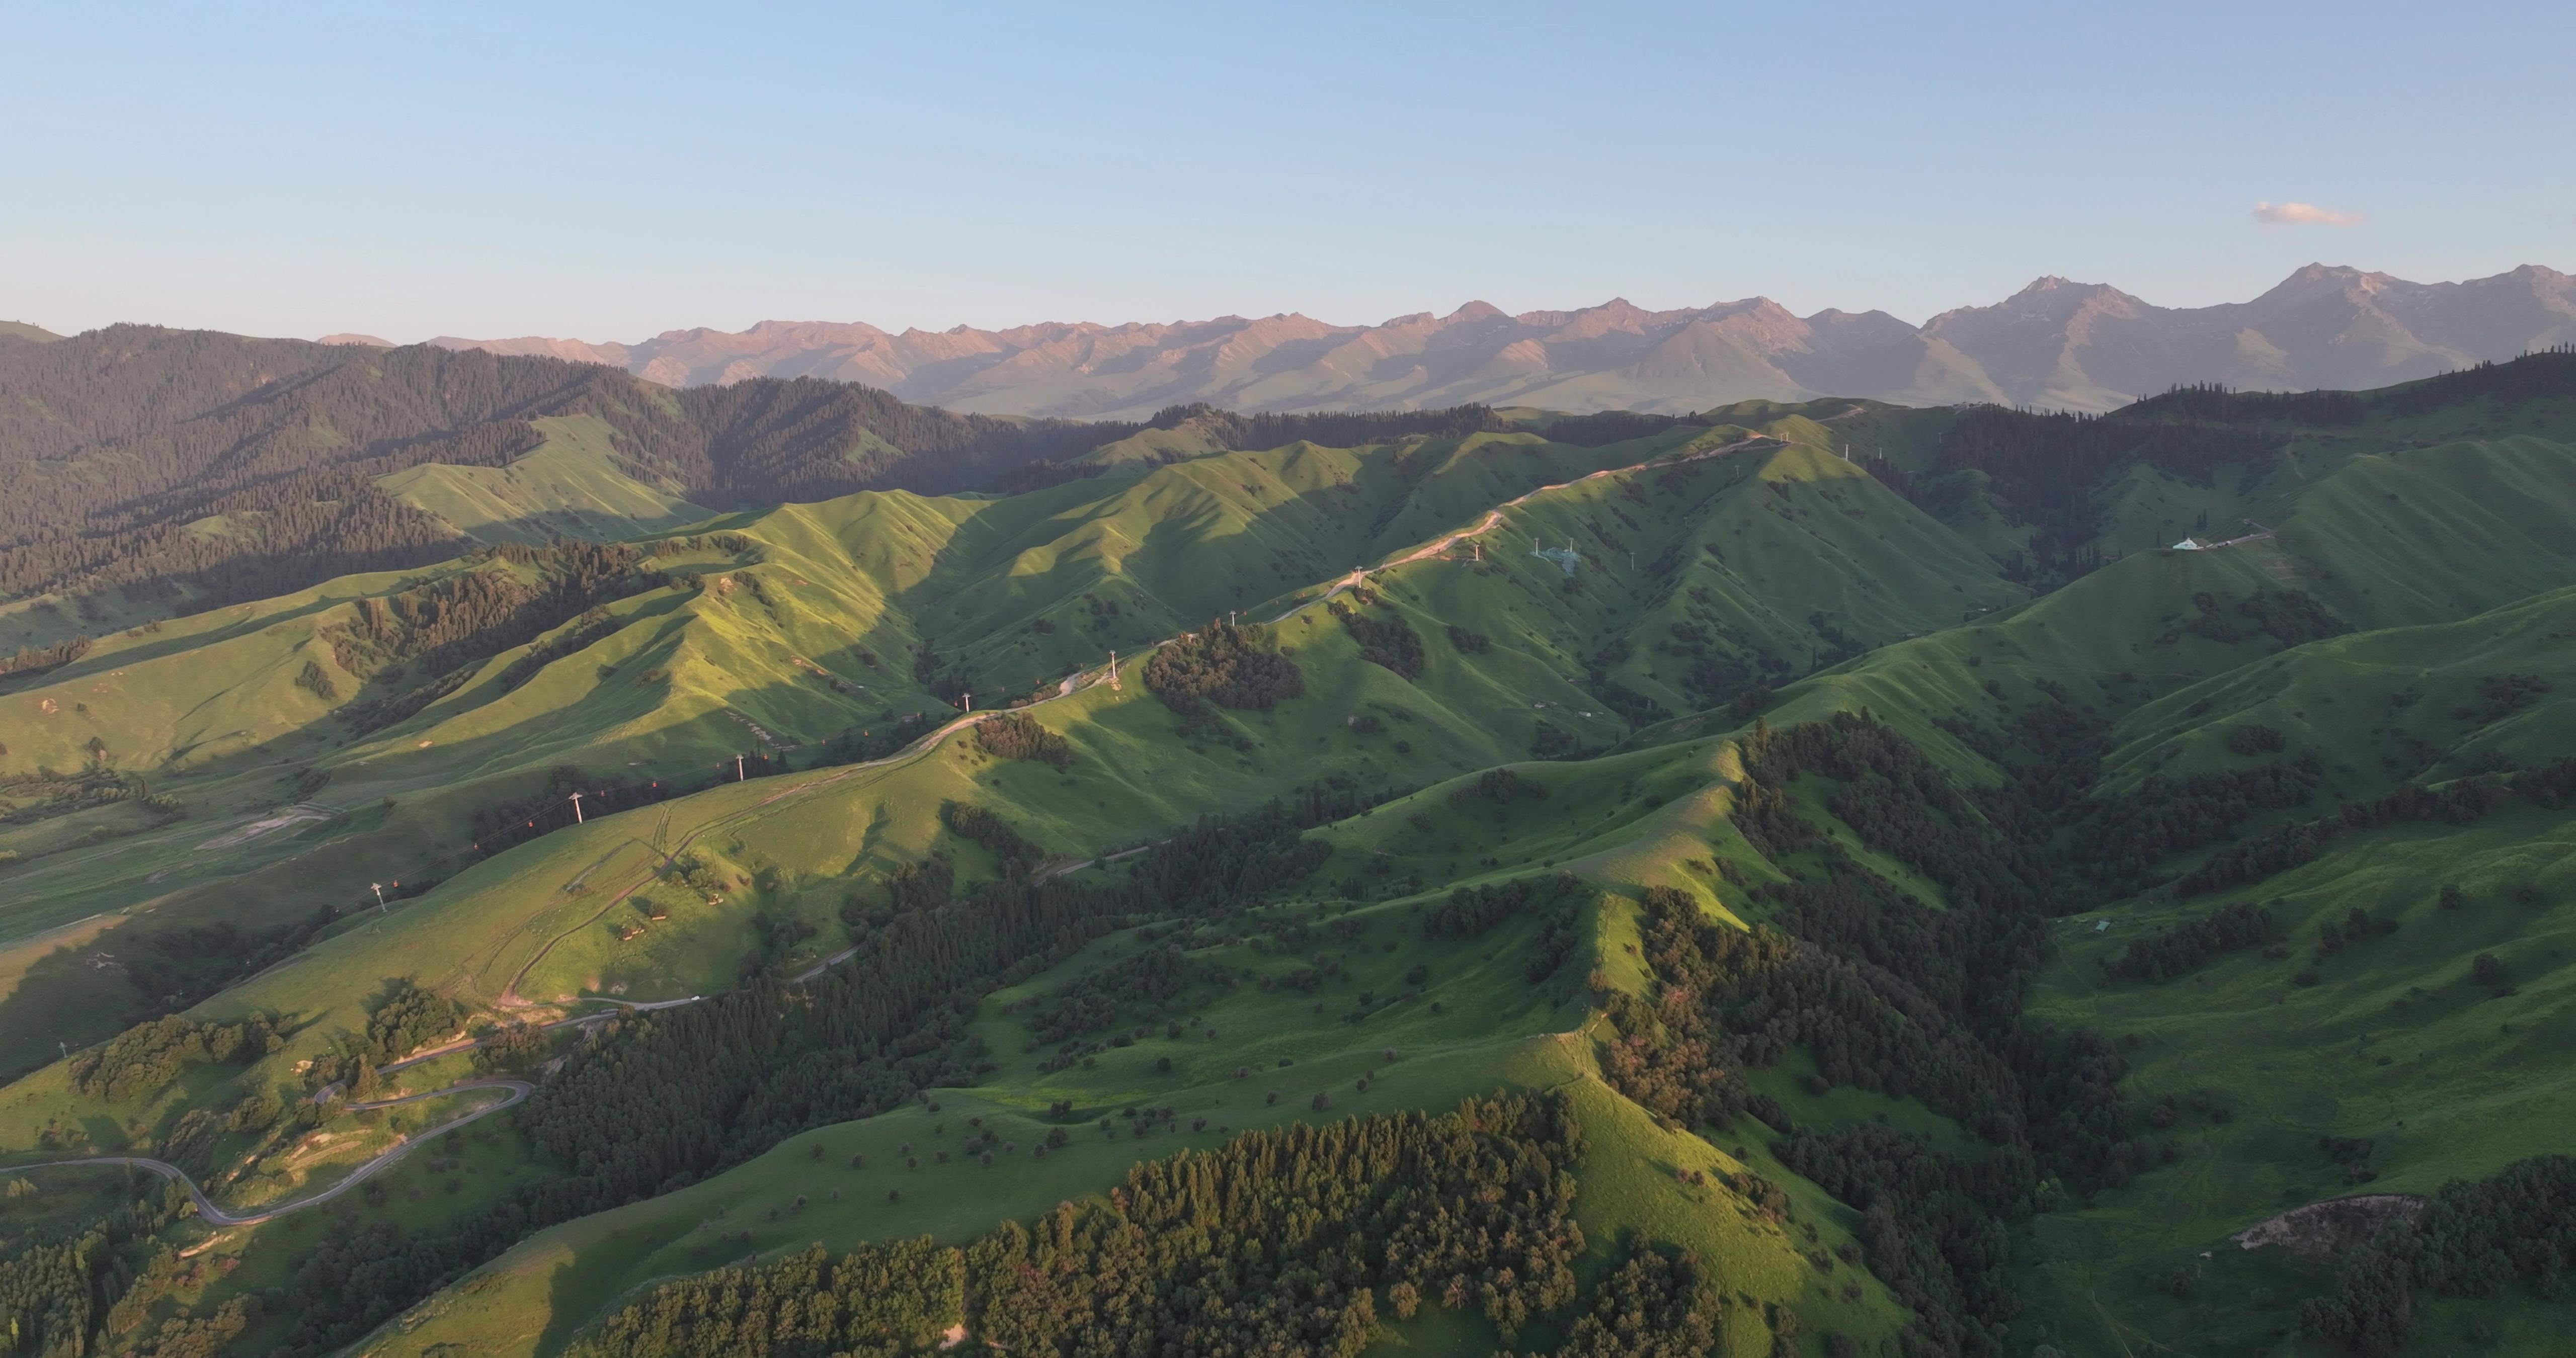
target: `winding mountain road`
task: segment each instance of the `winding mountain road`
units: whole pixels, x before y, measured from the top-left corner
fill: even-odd
[[[183,1170],[168,1162],[144,1157],[118,1156],[81,1158],[0,1167],[0,1174],[66,1166],[123,1166],[141,1169],[184,1185],[202,1217],[214,1225],[227,1227],[254,1224],[326,1203],[380,1173],[429,1140],[519,1103],[533,1093],[533,1085],[519,1080],[492,1078],[471,1080],[425,1093],[343,1106],[350,1111],[370,1111],[482,1088],[504,1090],[506,1098],[406,1139],[358,1167],[340,1181],[309,1197],[243,1213],[231,1213],[214,1202]]]

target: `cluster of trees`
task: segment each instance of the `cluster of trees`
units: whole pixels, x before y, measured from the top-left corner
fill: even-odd
[[[1024,876],[1044,859],[1043,850],[1000,815],[979,804],[951,800],[942,802],[939,815],[943,826],[958,836],[980,845],[995,855],[1007,877]]]
[[[916,653],[910,670],[914,681],[952,707],[958,706],[962,698],[972,692],[974,679],[964,668],[950,669],[937,650],[935,643],[925,639]]]
[[[2185,423],[2284,424],[2331,427],[2357,423],[2369,416],[2368,396],[2348,391],[2270,392],[2236,391],[2216,382],[2178,385],[2129,405],[2119,412],[2124,421],[2166,420]]]
[[[1128,1019],[1144,1023],[1161,1022],[1176,1000],[1200,984],[1230,980],[1224,969],[1192,960],[1179,946],[1167,944],[1162,948],[1090,971],[1048,993],[1020,1002],[1034,1037],[1042,1043],[1055,1043],[1120,1025]]]
[[[1350,1358],[1368,1344],[1384,1313],[1408,1320],[1426,1303],[1483,1314],[1507,1335],[1577,1299],[1571,1264],[1585,1245],[1570,1208],[1581,1133],[1559,1099],[1526,1095],[1471,1102],[1449,1115],[1409,1114],[1245,1133],[1217,1150],[1137,1165],[1101,1202],[1061,1206],[1028,1228],[1010,1222],[958,1249],[919,1240],[869,1248],[834,1259],[815,1249],[754,1269],[728,1269],[677,1282],[616,1313],[573,1350],[580,1357],[699,1358],[754,1352],[793,1358],[908,1351],[934,1343],[953,1324],[998,1350],[1047,1356],[1172,1350],[1213,1356],[1287,1354]],[[1702,1352],[1722,1302],[1713,1281],[1689,1259],[1636,1248],[1590,1297],[1564,1358],[1636,1352]],[[1658,1347],[1615,1348],[1622,1337]]]
[[[283,593],[336,574],[424,565],[454,552],[452,531],[378,491],[374,478],[431,460],[496,466],[537,446],[539,435],[511,413],[562,395],[584,369],[545,361],[508,361],[423,348],[363,359],[346,348],[120,325],[53,344],[12,346],[0,353],[0,384],[29,398],[0,420],[0,443],[16,493],[0,512],[0,594],[121,586],[150,595],[184,591],[197,607]],[[191,532],[187,524],[216,516],[225,522],[223,533]]]
[[[2372,800],[2348,803],[2332,815],[2278,825],[2217,852],[2175,882],[2184,894],[2198,894],[2265,879],[2313,860],[2336,838],[2396,823],[2439,821],[2461,826],[2481,819],[2508,791],[2544,806],[2557,805],[2576,778],[2576,759],[2563,758],[2543,768],[2502,775],[2483,775],[2436,785],[2409,784]]]
[[[2231,839],[2255,814],[2305,805],[2322,779],[2323,767],[2312,754],[2250,768],[2192,775],[2178,779],[2153,774],[2129,792],[2090,798],[2074,833],[2084,846],[2083,871],[2105,894],[2118,895],[2141,889],[2153,880],[2155,866],[2169,857]]]
[[[1212,1355],[1284,1353],[1355,1356],[1377,1327],[1376,1292],[1402,1317],[1425,1301],[1480,1313],[1507,1335],[1575,1299],[1572,1264],[1585,1243],[1571,1211],[1581,1132],[1559,1099],[1522,1095],[1473,1102],[1446,1116],[1407,1114],[1245,1133],[1217,1151],[1137,1165],[1102,1204],[1060,1206],[1029,1229],[1009,1224],[968,1248],[970,1327],[987,1342],[1014,1352],[1062,1354],[1170,1349]]]
[[[185,1065],[202,1062],[233,1064],[256,1060],[270,1050],[278,1038],[272,1021],[258,1016],[233,1024],[199,1023],[174,1014],[133,1026],[107,1042],[73,1058],[68,1069],[75,1091],[115,1103],[155,1092],[176,1077]]]
[[[567,1358],[731,1358],[752,1353],[772,1358],[828,1358],[935,1351],[948,1327],[960,1322],[965,1308],[965,1254],[925,1238],[863,1247],[835,1258],[818,1246],[757,1267],[722,1269],[663,1286],[646,1299],[618,1311],[568,1350]]]
[[[1509,768],[1495,768],[1480,774],[1476,779],[1453,790],[1448,798],[1453,806],[1464,806],[1468,801],[1481,799],[1495,803],[1499,807],[1506,807],[1514,800],[1544,800],[1548,795],[1547,789],[1541,784],[1521,776]]]
[[[1544,427],[1545,437],[1554,442],[1590,447],[1648,437],[1684,425],[1707,427],[1717,419],[1714,413],[1674,416],[1616,410],[1580,415],[1554,417]]]
[[[1023,713],[1008,712],[987,717],[976,726],[976,741],[985,752],[1000,758],[1039,760],[1061,770],[1070,768],[1074,758],[1070,743],[1061,735],[1049,730]]]
[[[1472,885],[1453,890],[1448,898],[1422,915],[1421,926],[1425,938],[1466,939],[1477,937],[1507,919],[1547,909],[1580,892],[1580,881],[1567,872],[1522,877],[1491,885]]]
[[[1961,1020],[1894,976],[1766,927],[1750,933],[1707,923],[1688,896],[1659,887],[1648,895],[1644,953],[1660,985],[1654,1004],[1615,994],[1607,1007],[1620,1035],[1604,1056],[1613,1085],[1647,1107],[1685,1124],[1731,1126],[1747,1112],[1770,1125],[1781,1161],[1865,1215],[1860,1234],[1869,1267],[1918,1315],[1917,1345],[1930,1352],[2000,1355],[2005,1324],[2019,1307],[2007,1281],[2008,1223],[2029,1215],[2043,1174],[2024,1107],[2032,1096],[2003,1058],[1982,1048]],[[1911,1135],[1871,1126],[1831,1135],[1801,1132],[1772,1100],[1752,1094],[1740,1072],[1782,1060],[1796,1046],[1814,1054],[1819,1088],[1845,1083],[1924,1101],[1994,1143],[1980,1158],[1936,1152]]]
[[[1585,688],[1606,705],[1634,725],[1645,725],[1668,717],[1672,714],[1658,701],[1611,678],[1609,669],[1633,655],[1633,646],[1626,636],[1614,636],[1587,660]]]
[[[1374,617],[1361,614],[1337,600],[1328,602],[1328,608],[1358,643],[1360,658],[1388,669],[1408,679],[1418,679],[1424,667],[1425,655],[1419,635],[1400,616]]]
[[[2529,705],[2550,690],[2551,686],[2546,679],[2534,675],[2504,674],[2483,676],[2478,681],[2480,705],[2474,708],[2464,707],[2455,711],[2455,716],[2484,725],[2493,723]]]
[[[1207,702],[1231,709],[1265,711],[1304,692],[1303,675],[1292,659],[1261,647],[1255,629],[1212,620],[1205,628],[1160,646],[1146,665],[1142,678],[1148,689],[1174,711],[1186,717],[1196,715]]]
[[[903,914],[941,906],[953,897],[956,880],[953,862],[944,851],[934,850],[926,859],[898,864],[889,871],[881,898],[873,901],[865,893],[852,893],[838,913],[854,939],[864,939],[871,931],[884,927]]]
[[[2393,1224],[2347,1259],[2332,1293],[2305,1301],[2300,1314],[2305,1329],[2366,1358],[2389,1358],[2405,1349],[2419,1327],[2415,1294],[2490,1299],[2519,1286],[2542,1298],[2564,1298],[2576,1259],[2576,1156],[2546,1155],[2523,1160],[2482,1181],[2455,1180],[2436,1191],[2413,1218]]]
[[[13,799],[22,798],[0,815],[0,824],[34,823],[98,807],[123,803],[138,803],[170,820],[184,815],[184,805],[169,794],[153,794],[141,779],[130,782],[97,762],[77,773],[55,774],[43,769],[31,774],[0,775],[0,788],[8,789]],[[93,751],[103,749],[103,742],[94,741]]]
[[[0,658],[0,680],[40,674],[70,663],[86,653],[91,643],[86,636],[78,636],[46,646],[23,646],[10,655]]]
[[[151,1304],[167,1290],[155,1280],[155,1262],[169,1260],[168,1250],[154,1239],[189,1206],[184,1189],[145,1179],[133,1196],[72,1237],[31,1240],[0,1261],[0,1325],[12,1353],[58,1355],[135,1351],[141,1358],[212,1358],[214,1347],[186,1348],[180,1343],[194,1327],[173,1320],[149,1336],[134,1336]]]
[[[1512,427],[1489,407],[1477,403],[1433,410],[1365,412],[1235,413],[1201,402],[1166,407],[1155,414],[1143,427],[1170,431],[1187,425],[1206,434],[1227,450],[1259,451],[1306,440],[1327,447],[1355,447],[1415,435],[1459,437],[1481,432],[1501,432]]]
[[[1216,914],[1313,869],[1290,816],[1276,810],[1240,821],[1203,823],[1150,848],[1110,881],[1003,879],[950,898],[948,873],[920,873],[903,897],[911,908],[850,911],[857,955],[803,983],[767,975],[699,1004],[617,1020],[572,1054],[515,1115],[549,1175],[529,1182],[468,1221],[418,1231],[382,1221],[335,1230],[313,1249],[287,1293],[295,1324],[279,1352],[295,1358],[330,1352],[543,1225],[673,1190],[763,1152],[797,1131],[898,1108],[934,1085],[973,1083],[985,1053],[964,1028],[985,992],[1032,978],[1105,932],[1143,918]]]
[[[2278,424],[2334,428],[2362,423],[2374,418],[2410,418],[2480,401],[2509,404],[2576,394],[2576,345],[2558,344],[2503,362],[2482,361],[2464,369],[2376,391],[2261,392],[2232,390],[2216,383],[2182,385],[2119,410],[2116,417],[2124,421],[2161,420],[2195,423]]]
[[[2101,417],[1978,406],[1965,410],[1940,440],[1927,473],[1889,483],[1935,516],[1953,517],[1981,492],[1996,502],[2011,523],[2036,527],[2031,549],[2040,576],[2059,578],[2089,570],[2101,563],[2097,539],[2107,524],[2100,489],[2130,469],[2144,464],[2206,487],[2225,466],[2267,469],[2289,443],[2287,431],[2221,421],[2133,416],[2129,410]]]
[[[2100,565],[2099,536],[2108,524],[2102,489],[2130,468],[2144,464],[2205,487],[2231,465],[2257,476],[2274,464],[2298,426],[2340,428],[2378,419],[2415,417],[2477,401],[2524,402],[2576,392],[2576,354],[2553,349],[2376,392],[2256,393],[2208,385],[2180,387],[2100,417],[1978,407],[1967,410],[1944,436],[1927,471],[1913,475],[1879,457],[1868,462],[1872,475],[1938,517],[1953,518],[1981,494],[1996,501],[2011,522],[2038,527],[2031,550],[2036,562],[2017,560],[2015,575],[2060,579]],[[2258,633],[2332,635],[2343,628],[2310,601],[2275,610],[2259,605],[2243,615],[2256,621],[2248,631],[2211,612],[2201,620],[2230,639]]]
[[[2365,398],[2397,417],[2412,417],[2476,401],[2510,404],[2576,395],[2576,344],[2559,344],[2502,363],[2486,362],[2439,376],[2369,394]]]
[[[2181,629],[2226,645],[2267,634],[2286,647],[2348,633],[2351,627],[2305,591],[2262,588],[2234,604],[2232,611],[2222,610],[2223,597],[2206,591],[2194,594],[2195,614]]]
[[[1698,1358],[1723,1352],[1721,1282],[1690,1253],[1630,1239],[1618,1267],[1594,1285],[1552,1358]],[[1769,1313],[1776,1324],[1783,1313],[1775,1309]],[[1507,1350],[1495,1358],[1517,1358]]]
[[[1153,913],[1192,918],[1216,914],[1253,904],[1306,880],[1332,854],[1329,843],[1303,836],[1302,830],[1323,821],[1274,803],[1250,815],[1232,818],[1208,817],[1126,863],[1126,876],[1141,900],[1162,903]],[[1325,819],[1339,819],[1348,814],[1327,812]],[[1377,800],[1391,800],[1396,794],[1386,794]]]
[[[484,567],[497,563],[528,568],[534,579],[507,568],[470,569],[384,596],[359,599],[350,621],[324,630],[338,668],[364,681],[401,666],[424,680],[406,689],[351,706],[344,714],[362,733],[397,724],[459,687],[471,676],[471,663],[531,641],[578,618],[583,624],[516,661],[504,675],[504,687],[518,687],[550,661],[588,645],[614,626],[599,605],[668,583],[663,573],[643,568],[645,553],[628,545],[566,542],[538,548],[512,544],[465,557],[467,566]]]
[[[173,1314],[137,1345],[125,1351],[135,1358],[217,1358],[261,1317],[258,1295],[244,1294],[230,1298],[205,1315]]]
[[[2282,753],[2287,747],[2286,737],[2277,728],[2257,723],[2241,723],[2230,728],[2225,739],[2226,747],[2233,753],[2243,756],[2253,756]]]
[[[1658,887],[1645,896],[1642,952],[1659,987],[1652,1003],[1614,995],[1607,1004],[1618,1034],[1603,1062],[1615,1085],[1646,1106],[1684,1123],[1727,1125],[1746,1113],[1770,1123],[1783,1161],[1863,1212],[1869,1264],[1920,1316],[1913,1343],[1930,1351],[1998,1354],[2016,1302],[2006,1282],[2007,1224],[2033,1211],[2051,1177],[2080,1190],[2117,1184],[2164,1159],[2167,1148],[2141,1134],[2116,1085],[2124,1069],[2115,1051],[2091,1033],[2058,1031],[2024,1020],[2021,999],[2048,954],[2045,921],[2068,885],[2048,846],[2063,820],[2029,788],[1983,800],[1962,795],[1912,743],[1861,713],[1777,730],[1759,724],[1745,743],[1747,779],[1739,786],[1735,821],[1751,844],[1792,876],[1753,893],[1769,907],[1767,924],[1750,932],[1711,924],[1688,894]],[[1812,1056],[1818,1090],[1844,1084],[1925,1102],[1992,1144],[1979,1158],[1944,1155],[1910,1135],[1872,1127],[1828,1136],[1797,1132],[1777,1106],[1753,1094],[1740,1072],[1782,1061],[1794,1047]],[[1948,908],[1935,911],[1853,859],[1805,819],[1784,789],[1802,776],[1833,780],[1824,803],[1864,841],[1938,885]]]
[[[2149,936],[2130,943],[2116,958],[2106,957],[2100,961],[2105,972],[2114,978],[2159,983],[2186,975],[2220,955],[2273,942],[2279,935],[2279,924],[2268,907],[2238,901],[2202,917],[2165,926]]]
[[[1786,660],[1749,646],[1729,653],[1710,653],[1711,642],[1699,624],[1681,623],[1674,627],[1692,627],[1703,635],[1659,643],[1657,648],[1692,658],[1680,684],[1702,708],[1733,707],[1753,693],[1770,694],[1768,680],[1785,676],[1791,668]]]
[[[464,1006],[436,992],[422,989],[409,977],[390,980],[371,1006],[365,1037],[370,1052],[380,1063],[394,1061],[421,1047],[456,1034],[468,1013]]]

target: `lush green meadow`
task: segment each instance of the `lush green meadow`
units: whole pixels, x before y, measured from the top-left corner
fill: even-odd
[[[569,419],[512,469],[419,467],[400,490],[501,551],[134,628],[47,672],[0,679],[0,1064],[0,1158],[154,1154],[236,1211],[319,1191],[493,1095],[471,1090],[368,1114],[333,1110],[334,1094],[429,1093],[497,1069],[543,1085],[616,1062],[667,1063],[655,1035],[724,1003],[745,1065],[909,914],[1038,899],[1125,902],[922,1002],[937,1022],[852,1045],[849,1070],[906,1070],[902,1096],[851,1100],[610,1203],[546,1196],[577,1174],[527,1112],[477,1121],[314,1210],[220,1231],[185,1212],[115,1248],[207,1260],[130,1309],[120,1337],[248,1295],[269,1302],[230,1352],[309,1345],[299,1317],[337,1261],[458,1253],[454,1264],[369,1293],[351,1353],[552,1355],[661,1286],[719,1269],[927,1236],[960,1247],[1067,1202],[1106,1203],[1134,1169],[1290,1123],[1449,1110],[1501,1089],[1547,1092],[1580,1122],[1578,1283],[1599,1287],[1633,1241],[1692,1253],[1729,1353],[2331,1353],[2298,1308],[2333,1287],[2340,1262],[2230,1239],[2281,1212],[2358,1193],[2424,1194],[2565,1149],[2576,1114],[2576,823],[2550,772],[2576,753],[2576,416],[2567,397],[2436,383],[2351,411],[2241,396],[2218,423],[2267,451],[2212,467],[2150,452],[2110,465],[2054,520],[2011,498],[2013,466],[1956,467],[1958,412],[1750,403],[1612,443],[1553,442],[1535,415],[1517,432],[1233,452],[1160,428],[1096,454],[1107,471],[1005,498],[876,492],[721,516],[611,469],[606,433]],[[2413,1352],[2543,1352],[2565,1306],[2517,1284],[2484,1301],[2425,1290]],[[1156,897],[1170,844],[1268,813],[1295,870],[1186,905]],[[94,1169],[43,1169],[0,1208],[0,1241],[37,1242],[163,1190]],[[1373,1353],[1551,1351],[1572,1332],[1562,1310],[1509,1335],[1463,1305],[1430,1306],[1375,1330]],[[195,1025],[273,1024],[264,1048],[115,1082],[128,1025],[173,1010]],[[506,645],[444,652],[380,619],[484,595],[514,601]],[[403,1054],[521,1024],[674,1001],[677,1007],[382,1070]],[[1723,969],[1685,980],[1682,938],[1720,958],[1750,931],[1801,977],[1766,991]],[[1171,678],[1223,648],[1274,687],[1186,699]],[[2046,1115],[2109,1066],[2101,1124],[2070,1133]],[[623,540],[593,582],[545,537]],[[2199,420],[2174,397],[2100,423]],[[415,1027],[387,1026],[415,988],[438,998]],[[2224,547],[2159,547],[2205,521]]]

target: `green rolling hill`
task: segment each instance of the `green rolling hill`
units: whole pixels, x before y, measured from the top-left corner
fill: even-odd
[[[697,1353],[768,1300],[813,1299],[806,1248],[960,1278],[829,1342],[949,1332],[1076,1351],[1038,1315],[1208,1324],[1202,1270],[1271,1250],[1315,1304],[1307,1342],[1357,1351],[1916,1353],[2339,1352],[2387,1295],[2407,1297],[2409,1354],[2477,1332],[2506,1352],[2542,1352],[2563,1311],[2528,1241],[2488,1240],[2513,1276],[2480,1293],[2431,1257],[2288,1218],[2334,1251],[2239,1247],[2231,1237],[2295,1209],[2365,1193],[2451,1221],[2455,1180],[2554,1175],[2565,1123],[2576,693],[2576,436],[2564,356],[2336,400],[2178,392],[2093,421],[1823,402],[1743,406],[1610,432],[1514,413],[1496,429],[1226,451],[1213,416],[1103,444],[1088,475],[1008,496],[894,491],[717,513],[617,473],[578,416],[509,470],[412,468],[385,488],[489,544],[475,555],[140,626],[0,680],[3,851],[0,1144],[17,1164],[122,1152],[169,1161],[231,1211],[356,1187],[250,1227],[141,1204],[93,1248],[132,1262],[97,1333],[247,1353]],[[1170,1205],[1342,1126],[1378,1145],[1368,1243],[1508,1200],[1521,1254],[1296,1253],[1257,1210]],[[32,1289],[72,1217],[117,1196],[97,1170],[1,1168],[0,1267]],[[1439,1137],[1566,1167],[1571,1196],[1445,1194]],[[1579,1146],[1519,1132],[1497,1090],[1580,1125]],[[431,1137],[482,1100],[476,1076],[530,1086],[513,1110]],[[1225,1295],[1266,1306],[1275,1274],[1229,1263]],[[1035,1249],[1063,1290],[1003,1305]],[[1320,1242],[1349,1203],[1294,1197]],[[1587,1315],[1626,1307],[1629,1338],[1606,1350]],[[1149,1269],[1114,1261],[1160,1235],[1174,1241]],[[334,1098],[440,1097],[355,1113]]]
[[[714,516],[715,511],[692,503],[669,487],[652,485],[619,471],[609,426],[594,417],[576,416],[531,421],[545,441],[529,453],[499,468],[429,463],[378,479],[378,487],[397,500],[450,526],[458,537],[485,544],[501,542],[540,543],[558,539],[616,540],[655,536]]]

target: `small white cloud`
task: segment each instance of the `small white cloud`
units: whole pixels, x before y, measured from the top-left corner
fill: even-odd
[[[2338,210],[2301,202],[2258,202],[2253,211],[2254,218],[2263,225],[2307,225],[2350,226],[2359,225],[2366,220],[2363,213]]]

